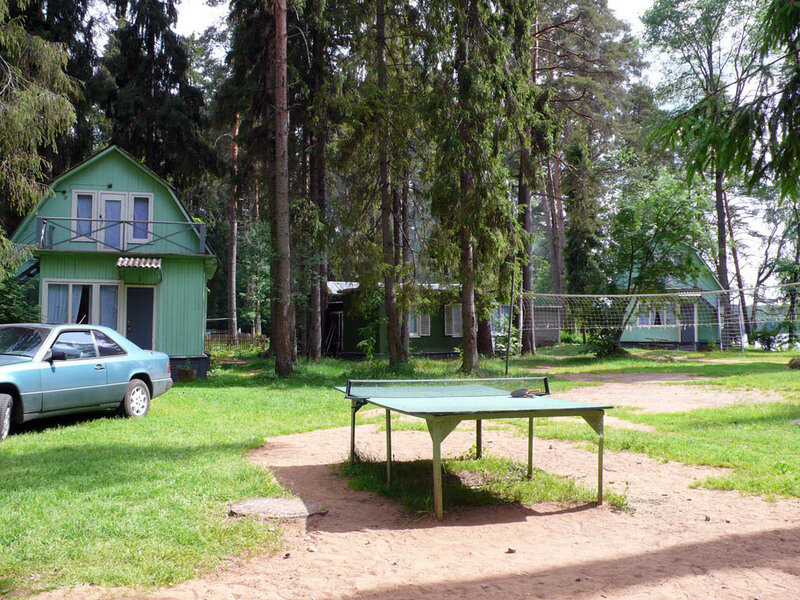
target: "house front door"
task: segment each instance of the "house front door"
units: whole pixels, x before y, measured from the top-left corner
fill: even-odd
[[[126,305],[127,309],[126,328],[125,336],[142,349],[154,349],[154,332],[155,300],[154,296],[155,288],[151,287],[126,287]]]

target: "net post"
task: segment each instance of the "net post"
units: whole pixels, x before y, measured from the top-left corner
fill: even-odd
[[[545,376],[544,378],[543,376],[545,392],[546,395],[550,395],[550,389],[549,380],[547,376]]]
[[[479,459],[482,457],[482,420],[477,418],[476,423],[476,458]]]

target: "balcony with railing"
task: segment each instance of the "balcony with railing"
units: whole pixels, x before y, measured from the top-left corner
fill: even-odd
[[[35,245],[37,249],[72,252],[90,251],[96,252],[157,254],[206,254],[206,225],[202,223],[167,221],[116,220],[100,219],[56,217],[37,217],[36,236]]]

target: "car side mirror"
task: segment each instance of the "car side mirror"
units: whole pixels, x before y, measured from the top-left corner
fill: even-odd
[[[67,355],[65,351],[61,350],[48,350],[43,359],[46,362],[52,363],[55,361],[67,361]]]

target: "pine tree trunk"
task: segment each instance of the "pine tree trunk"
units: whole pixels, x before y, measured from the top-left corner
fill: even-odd
[[[479,355],[491,358],[494,356],[493,339],[490,319],[485,318],[479,318],[477,324],[477,347]]]
[[[529,148],[523,148],[519,175],[518,196],[519,213],[522,220],[522,225],[525,237],[524,244],[524,254],[522,268],[522,288],[523,294],[533,292],[534,276],[532,263],[533,253],[532,237],[533,233],[533,222],[530,191],[524,169],[531,169],[530,158],[531,153]],[[532,300],[529,296],[523,296],[522,301],[523,308],[521,334],[522,343],[521,348],[523,354],[535,352],[534,329],[534,318]]]
[[[557,290],[553,292],[561,294],[566,293],[566,267],[564,253],[566,242],[565,214],[564,209],[563,198],[561,192],[561,166],[559,161],[554,164],[553,183],[554,216],[555,232],[555,246],[556,268]]]
[[[474,257],[474,252],[471,227],[463,224],[460,234],[461,255],[460,268],[462,291],[462,372],[469,373],[478,366],[477,338],[475,308]]]
[[[288,152],[289,118],[287,99],[287,43],[286,0],[274,0],[275,51],[274,53],[275,87],[275,193],[273,219],[273,248],[276,255],[275,292],[273,301],[275,308],[274,336],[272,342],[275,359],[275,371],[280,376],[292,375],[293,367],[291,298],[292,288],[291,255],[291,232],[289,208],[289,188]]]
[[[754,343],[751,326],[749,311],[746,310],[747,306],[744,288],[744,282],[740,265],[738,251],[735,243],[733,225],[730,208],[726,193],[724,193],[725,211],[726,212],[728,233],[730,237],[732,256],[734,263],[735,271],[735,275],[739,292],[738,292],[742,309],[742,315],[744,323],[744,327],[750,344]]]
[[[724,183],[724,173],[720,170],[715,171],[715,203],[717,219],[717,239],[718,261],[718,275],[719,281],[725,291],[730,288],[727,264],[727,249],[726,216],[725,203],[723,183]]]
[[[393,214],[393,203],[391,191],[388,150],[388,117],[384,112],[381,116],[379,150],[379,166],[381,214],[381,231],[384,277],[384,303],[387,322],[387,340],[389,356],[389,364],[393,366],[403,363],[403,354],[399,313],[396,294],[397,272],[395,264]],[[387,81],[385,51],[385,0],[377,0],[377,61],[378,83],[383,99],[387,100]]]
[[[411,263],[411,248],[410,244],[411,226],[410,195],[410,174],[407,167],[404,174],[403,190],[401,212],[401,235],[403,279],[405,293],[410,293],[408,286],[412,279],[408,271]],[[403,319],[402,337],[403,351],[405,359],[409,360],[411,356],[410,347],[410,329],[408,317]]]
[[[461,202],[467,213],[460,215],[461,224],[459,232],[460,252],[460,271],[462,303],[462,372],[471,373],[478,365],[476,314],[475,313],[475,274],[473,233],[468,214],[476,201],[474,189],[474,174],[468,166],[460,174]],[[458,31],[455,61],[455,73],[457,80],[457,93],[459,107],[464,115],[470,112],[469,102],[470,86],[467,73],[470,61],[470,42],[476,34],[475,30],[478,26],[476,0],[460,0],[458,8],[464,23],[463,30]],[[459,140],[466,156],[467,165],[472,162],[474,141],[470,131],[468,121],[462,119],[459,128]]]
[[[238,233],[238,202],[239,190],[238,167],[238,143],[237,139],[239,128],[239,114],[236,113],[232,134],[232,148],[231,152],[232,162],[232,178],[229,220],[230,228],[228,267],[228,329],[229,335],[238,336],[237,290]]]
[[[312,82],[313,98],[319,107],[319,112],[316,116],[317,122],[313,132],[313,142],[311,148],[310,171],[310,193],[312,205],[316,207],[318,223],[322,227],[326,217],[326,192],[325,177],[326,127],[327,109],[323,96],[324,60],[325,44],[318,20],[313,20],[312,25]],[[310,314],[308,328],[308,356],[313,361],[319,360],[322,355],[322,319],[325,295],[322,288],[326,286],[325,276],[326,246],[327,241],[323,226],[321,231],[314,235],[318,264],[311,268],[310,303]]]

